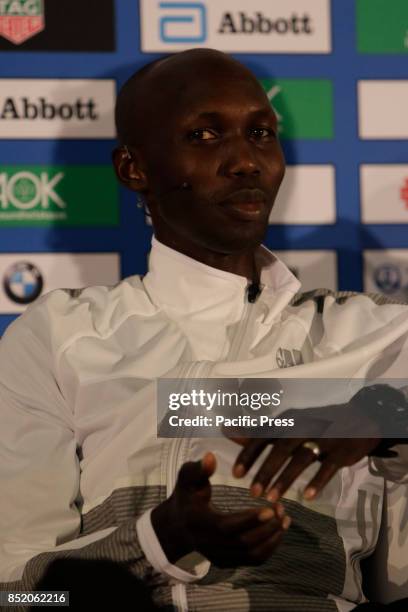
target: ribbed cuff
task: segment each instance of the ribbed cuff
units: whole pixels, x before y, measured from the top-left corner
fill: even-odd
[[[398,452],[398,457],[384,458],[372,456],[369,457],[369,464],[372,472],[392,482],[399,484],[408,484],[408,445],[397,444],[390,449],[397,452]]]
[[[197,553],[189,555],[180,560],[185,568],[187,566],[191,567],[191,572],[169,562],[162,548],[152,524],[151,519],[152,508],[141,516],[137,521],[136,525],[137,533],[140,545],[147,559],[157,572],[164,574],[178,582],[189,583],[195,582],[201,579],[208,573],[210,566],[210,562],[205,558]],[[187,563],[189,558],[191,558],[191,562]]]

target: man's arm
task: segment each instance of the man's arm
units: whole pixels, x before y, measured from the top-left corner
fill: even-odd
[[[80,468],[76,450],[73,416],[64,400],[49,353],[40,335],[34,332],[31,319],[29,325],[19,321],[0,342],[0,486],[2,494],[0,513],[0,578],[1,588],[33,589],[44,573],[49,564],[58,558],[80,558],[86,560],[109,560],[124,564],[136,576],[148,581],[154,572],[140,545],[137,533],[137,516],[117,527],[80,537],[81,517],[76,501],[79,491]]]

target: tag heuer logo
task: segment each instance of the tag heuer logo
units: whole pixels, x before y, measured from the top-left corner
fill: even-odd
[[[42,31],[45,26],[43,0],[0,0],[0,35],[15,44],[18,45]]]

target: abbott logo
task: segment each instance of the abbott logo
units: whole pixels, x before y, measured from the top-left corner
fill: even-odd
[[[85,101],[79,98],[71,103],[67,103],[55,104],[43,97],[32,99],[26,97],[16,98],[10,97],[5,99],[3,103],[0,103],[0,120],[10,120],[20,119],[31,120],[44,119],[48,120],[59,119],[66,121],[73,119],[96,121],[99,117],[96,109],[97,105],[95,101],[91,98]]]
[[[203,43],[207,38],[207,19],[206,8],[204,4],[200,2],[190,2],[186,3],[178,2],[160,2],[159,6],[162,11],[166,13],[160,17],[159,22],[160,40],[164,43],[168,44],[181,43]]]
[[[212,48],[227,52],[246,53],[331,53],[331,0],[243,0],[236,2],[229,0],[139,0],[140,10],[140,30],[141,48],[143,52],[157,52],[180,51],[196,46]]]
[[[47,138],[51,139],[78,138],[82,140],[86,138],[113,138],[115,134],[113,111],[115,102],[115,84],[114,80],[96,79],[0,79],[0,139],[26,139]]]

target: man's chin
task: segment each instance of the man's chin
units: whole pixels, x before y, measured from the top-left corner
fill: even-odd
[[[231,231],[232,228],[223,228],[226,230],[217,236],[213,235],[211,240],[212,250],[222,253],[238,253],[243,251],[256,249],[264,241],[267,229],[267,226],[255,227],[249,227],[249,223],[247,227],[239,228],[239,231]]]

